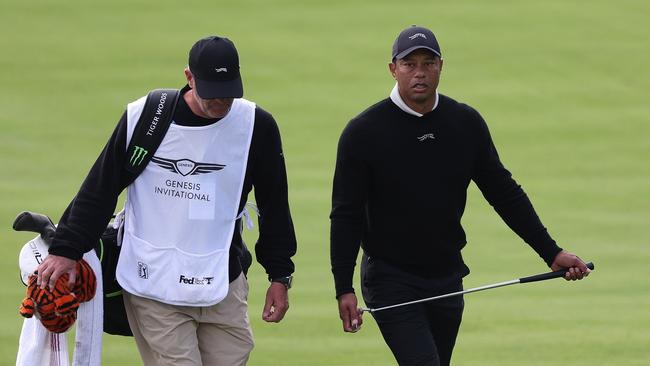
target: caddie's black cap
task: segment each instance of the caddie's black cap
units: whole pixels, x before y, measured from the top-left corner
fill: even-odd
[[[403,58],[415,50],[423,48],[431,51],[438,56],[441,57],[440,47],[433,32],[426,28],[412,25],[401,32],[396,39],[392,48],[392,61]]]
[[[243,95],[243,87],[239,69],[239,60],[238,53],[232,41],[224,37],[215,36],[211,36],[199,40],[194,44],[189,53],[189,68],[194,77],[196,91],[200,97],[204,99],[225,98],[241,98]]]

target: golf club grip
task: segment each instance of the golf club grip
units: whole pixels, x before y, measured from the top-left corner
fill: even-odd
[[[557,278],[563,278],[567,270],[568,269],[562,269],[556,271],[540,274],[522,278],[519,279],[520,283],[527,283],[540,281]],[[591,270],[594,270],[594,265],[591,261],[585,265]]]

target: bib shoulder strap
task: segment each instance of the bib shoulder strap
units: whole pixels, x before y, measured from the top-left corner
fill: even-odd
[[[147,97],[142,113],[136,125],[127,150],[125,165],[125,169],[136,177],[142,172],[161,143],[171,123],[174,113],[180,92],[175,89],[157,89],[150,92]]]

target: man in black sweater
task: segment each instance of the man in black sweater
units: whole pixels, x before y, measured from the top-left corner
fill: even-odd
[[[433,33],[426,28],[413,26],[401,32],[393,45],[390,72],[397,82],[390,96],[367,109],[348,123],[340,138],[333,187],[331,222],[331,262],[341,319],[345,332],[356,332],[362,324],[362,320],[352,282],[358,251],[362,246],[361,285],[365,303],[372,308],[395,304],[461,290],[463,277],[470,273],[460,253],[467,241],[461,223],[469,183],[472,179],[503,220],[554,270],[567,268],[566,280],[582,279],[590,271],[582,260],[558,247],[540,221],[527,196],[500,161],[485,122],[475,109],[436,92],[443,63],[439,45]],[[423,303],[373,313],[384,338],[400,365],[448,365],[461,320],[464,303],[462,297],[452,297],[440,301]]]
[[[129,322],[145,365],[245,364],[253,345],[246,300],[248,288],[242,269],[242,254],[245,250],[239,228],[248,195],[254,186],[260,217],[259,238],[255,246],[257,259],[266,270],[270,281],[262,316],[266,322],[280,322],[288,309],[288,292],[294,267],[291,257],[296,253],[296,240],[288,203],[287,180],[279,130],[272,115],[244,98],[237,51],[229,39],[215,36],[199,40],[190,51],[189,67],[184,70],[188,83],[181,91],[170,128],[150,163],[137,179],[125,167],[128,143],[144,102],[143,98],[129,105],[104,149],[60,220],[49,254],[38,269],[39,284],[52,287],[58,277],[67,272],[74,282],[74,265],[97,241],[114,212],[119,194],[127,187],[125,237],[118,265],[118,279],[123,288]],[[221,170],[194,174],[178,169],[179,163],[221,165]],[[166,169],[164,162],[176,162],[176,171]]]

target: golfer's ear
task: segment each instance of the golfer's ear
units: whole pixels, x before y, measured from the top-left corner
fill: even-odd
[[[396,78],[395,72],[396,70],[396,66],[395,62],[392,62],[388,63],[389,70],[391,74],[394,79]]]

